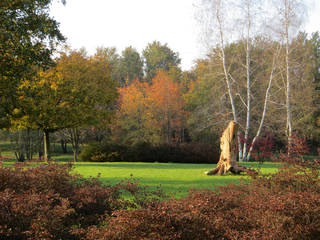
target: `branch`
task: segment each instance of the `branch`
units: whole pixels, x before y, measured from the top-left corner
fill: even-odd
[[[240,96],[239,97],[244,106],[248,109],[248,106],[247,105],[239,93],[237,93],[236,96]]]

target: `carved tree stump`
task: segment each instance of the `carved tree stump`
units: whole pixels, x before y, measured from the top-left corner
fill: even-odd
[[[216,168],[210,171],[206,172],[205,173],[205,174],[210,175],[214,175],[216,174],[221,175],[225,174],[229,171],[233,173],[239,174],[240,172],[244,171],[245,168],[238,165],[236,161],[237,157],[237,143],[238,145],[237,135],[239,124],[233,121],[230,121],[230,122],[220,138],[220,146],[221,152],[219,161]]]

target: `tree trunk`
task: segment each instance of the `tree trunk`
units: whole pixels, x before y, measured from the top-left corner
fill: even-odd
[[[66,154],[67,152],[67,141],[66,141],[63,139],[60,140],[60,141],[62,152],[62,153]]]
[[[44,130],[43,132],[44,140],[44,160],[46,161],[50,160],[50,145],[49,132],[48,130]]]
[[[71,137],[72,147],[74,159],[74,162],[77,162],[78,161],[77,157],[78,159],[79,149],[79,138],[80,138],[78,129],[74,128],[75,129],[70,129],[70,133]]]
[[[248,141],[250,128],[251,116],[251,85],[250,64],[251,60],[250,49],[250,36],[251,22],[250,1],[246,1],[247,13],[247,29],[246,50],[246,67],[247,87],[247,102],[246,106],[247,110],[247,115],[245,133],[244,137],[245,139],[243,147],[243,152],[242,161],[248,161],[247,156]]]
[[[234,98],[232,90],[230,78],[229,73],[227,67],[226,58],[224,48],[224,37],[222,25],[222,19],[220,11],[221,11],[220,6],[221,8],[221,1],[219,1],[218,4],[219,6],[216,11],[216,16],[218,24],[220,41],[219,47],[220,49],[220,57],[222,61],[223,69],[227,88],[229,97],[232,110],[233,118],[234,122],[238,121],[237,111],[236,110],[236,106],[234,102]],[[240,133],[238,130],[237,134],[239,151],[239,160],[242,161],[243,157],[242,145],[241,144],[240,137]]]
[[[231,120],[226,129],[223,133],[220,139],[220,146],[221,152],[219,161],[216,168],[212,170],[205,173],[205,174],[210,175],[214,175],[216,174],[221,175],[225,174],[229,171],[237,174],[243,171],[245,168],[242,167],[238,165],[236,161],[237,157],[237,147],[238,143],[237,138],[237,134],[239,126],[238,123],[235,122]]]
[[[286,50],[286,59],[285,57],[286,65],[286,85],[287,83],[286,90],[286,101],[287,117],[286,132],[288,139],[288,154],[289,156],[291,151],[292,133],[292,122],[291,111],[290,92],[291,88],[290,83],[291,83],[290,74],[289,52],[289,34],[290,16],[289,18],[290,10],[290,1],[286,0],[285,3],[285,30]]]
[[[272,68],[270,73],[268,86],[265,95],[264,106],[261,119],[260,122],[259,127],[257,131],[256,135],[253,139],[250,149],[247,156],[247,161],[249,161],[251,156],[251,151],[252,153],[255,144],[258,138],[259,137],[263,127],[267,111],[268,107],[268,103],[270,96],[270,92],[272,84],[274,73],[276,65],[276,62],[278,58],[280,53],[281,45],[279,45],[277,49],[277,51],[273,58]]]

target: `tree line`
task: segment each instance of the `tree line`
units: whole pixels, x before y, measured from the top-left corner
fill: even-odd
[[[12,138],[25,144],[17,149],[19,159],[30,158],[31,143],[26,147],[25,135],[39,140],[39,130],[43,133],[44,140],[38,142],[43,145],[43,153],[46,159],[50,158],[50,134],[65,147],[66,142],[71,143],[76,160],[79,150],[79,144],[91,141],[106,141],[130,144],[140,142],[176,144],[193,141],[217,144],[221,130],[231,118],[240,124],[239,139],[239,160],[250,161],[251,153],[264,133],[273,133],[275,141],[282,143],[290,142],[295,134],[303,135],[316,143],[320,143],[320,114],[319,109],[320,97],[319,93],[320,85],[319,66],[320,38],[318,32],[309,35],[302,31],[297,31],[296,24],[300,18],[297,14],[301,1],[283,0],[274,10],[279,16],[272,21],[278,21],[279,28],[275,29],[265,26],[268,31],[258,31],[265,22],[257,18],[260,8],[259,1],[245,0],[235,5],[234,1],[202,1],[199,10],[206,30],[210,29],[210,43],[207,57],[197,60],[190,71],[181,71],[179,54],[157,40],[148,44],[141,54],[132,46],[127,47],[119,56],[116,48],[98,48],[93,56],[89,56],[84,49],[74,50],[66,48],[53,60],[52,54],[64,39],[58,28],[58,24],[48,14],[50,1],[31,1],[27,3],[21,0],[6,1],[0,5],[1,28],[0,49],[1,68],[0,72],[1,112],[0,127],[11,131],[18,131]],[[238,19],[229,18],[226,13],[231,6]],[[235,20],[241,27],[233,25]]]

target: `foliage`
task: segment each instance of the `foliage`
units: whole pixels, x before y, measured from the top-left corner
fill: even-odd
[[[106,216],[110,216],[116,210],[137,207],[148,201],[142,197],[146,195],[151,202],[160,197],[161,192],[156,192],[152,193],[143,187],[138,186],[136,182],[132,181],[124,181],[115,186],[103,185],[96,179],[83,180],[80,176],[75,176],[70,174],[71,169],[69,165],[60,165],[52,164],[35,167],[28,167],[18,164],[13,167],[0,167],[0,239],[81,239],[73,234],[79,229],[84,230],[93,225],[100,225]],[[131,201],[126,201],[122,199],[121,195],[124,191],[133,196]]]
[[[161,191],[151,191],[132,180],[124,180],[116,186],[102,185],[100,181],[93,178],[86,180],[77,175],[70,175],[71,166],[51,164],[34,167],[19,164],[12,167],[0,167],[0,238],[9,239],[142,239],[209,239],[318,239],[320,226],[320,194],[319,161],[315,161],[284,166],[277,173],[263,175],[251,174],[251,181],[244,181],[240,184],[219,187],[217,191],[203,190],[191,190],[188,196],[181,199],[174,198],[164,201],[158,201],[164,197]],[[130,200],[122,199],[123,193],[129,194]]]
[[[179,141],[183,130],[184,112],[183,110],[184,102],[181,94],[180,85],[171,79],[167,72],[159,70],[157,74],[150,85],[137,79],[128,86],[119,89],[120,98],[119,99],[119,107],[116,118],[117,119],[112,126],[112,130],[115,140],[129,144],[144,141],[152,143]]]
[[[229,185],[221,188],[215,192],[207,190],[193,191],[185,198],[178,200],[174,199],[158,203],[151,203],[146,207],[132,211],[120,210],[113,213],[114,217],[104,226],[92,226],[86,234],[86,239],[141,239],[141,236],[145,239],[317,239],[319,235],[320,223],[320,183],[318,170],[295,168],[290,167],[275,174],[264,176],[253,175],[251,182],[238,185]]]
[[[275,151],[275,149],[274,134],[270,133],[264,133],[256,140],[253,147],[251,151],[252,156],[256,161],[263,162],[270,159],[273,155]],[[248,139],[247,141],[241,133],[240,138],[241,143],[247,142],[248,146],[248,148],[251,148],[253,142]]]
[[[49,134],[58,130],[68,128],[75,129],[79,127],[93,125],[110,120],[112,110],[111,107],[117,95],[114,82],[111,79],[108,63],[104,56],[98,53],[90,58],[86,57],[83,52],[70,51],[69,53],[62,53],[55,66],[45,71],[40,71],[36,77],[23,81],[19,88],[20,107],[15,109],[15,113],[12,118],[12,125],[19,129],[24,128],[39,129],[43,131],[45,135],[45,158],[48,159],[46,146],[49,146]]]
[[[23,109],[19,110],[24,113],[22,119],[18,119],[16,125],[27,126],[34,128],[53,130],[75,127],[86,125],[92,125],[108,116],[110,112],[109,105],[117,96],[115,87],[110,77],[110,72],[106,60],[98,54],[89,59],[80,52],[71,51],[70,53],[62,53],[61,57],[57,60],[57,66],[44,72],[40,72],[38,77],[33,80],[24,81],[21,87],[20,98],[23,104]]]
[[[153,42],[148,44],[146,48],[143,51],[143,55],[145,60],[145,64],[146,82],[151,83],[153,78],[155,77],[159,69],[160,70],[169,71],[172,67],[174,68],[179,66],[181,60],[178,55],[178,53],[172,51],[167,45],[167,44],[162,45],[160,42],[156,41]]]
[[[0,128],[9,127],[9,116],[19,104],[19,100],[16,92],[19,85],[20,81],[31,78],[35,72],[33,68],[35,66],[42,68],[46,68],[52,64],[51,55],[58,43],[64,39],[58,28],[58,24],[49,14],[49,6],[53,0],[39,0],[35,1],[13,0],[3,0],[0,4],[0,85]]]
[[[139,79],[141,82],[143,78],[143,62],[137,50],[130,46],[125,49],[122,53],[119,64],[119,68],[120,80],[121,86],[127,85],[131,85],[129,84],[136,79]]]
[[[114,138],[121,142],[132,143],[139,141],[147,141],[151,142],[156,141],[154,138],[158,130],[153,117],[152,113],[149,109],[149,105],[150,105],[146,96],[147,83],[139,82],[137,79],[128,86],[119,89],[119,106],[118,110],[116,114],[116,120],[111,127]]]
[[[149,111],[152,112],[157,124],[161,130],[161,134],[163,138],[166,143],[170,143],[172,140],[176,141],[180,138],[179,134],[183,125],[184,116],[185,112],[183,110],[184,105],[184,101],[181,95],[181,88],[179,84],[173,81],[167,73],[161,70],[159,70],[157,74],[152,81],[152,85],[150,87],[147,92],[148,99],[152,105],[150,107]],[[172,139],[173,137],[177,139]]]

